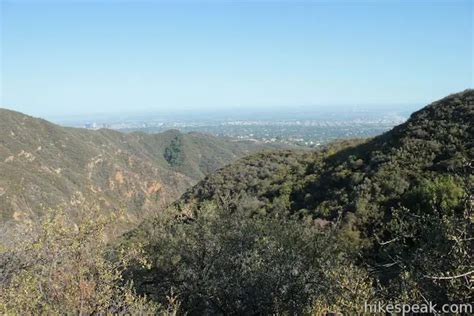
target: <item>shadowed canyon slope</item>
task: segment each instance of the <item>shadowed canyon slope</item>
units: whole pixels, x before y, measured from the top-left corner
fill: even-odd
[[[288,151],[259,153],[245,158],[210,175],[183,195],[180,203],[199,204],[209,200],[217,200],[223,196],[233,198],[243,195],[249,196],[268,206],[284,200],[291,213],[333,220],[343,215],[358,214],[365,216],[371,204],[376,203],[388,209],[396,204],[397,198],[417,186],[425,179],[443,174],[464,176],[471,175],[473,171],[474,149],[474,90],[466,90],[435,102],[412,114],[408,121],[379,136],[364,142],[357,140],[334,143],[319,151],[309,152]]]

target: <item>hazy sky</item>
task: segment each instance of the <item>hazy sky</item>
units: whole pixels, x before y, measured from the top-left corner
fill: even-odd
[[[152,110],[176,111],[201,108],[238,108],[333,104],[363,104],[426,103],[450,93],[473,87],[473,1],[343,1],[139,1],[1,1],[1,106],[36,115],[46,116],[91,113]]]

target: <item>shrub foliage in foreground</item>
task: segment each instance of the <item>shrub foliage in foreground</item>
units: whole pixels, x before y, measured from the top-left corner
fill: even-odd
[[[210,202],[201,204],[199,209],[171,209],[146,227],[129,235],[127,242],[133,247],[140,241],[146,241],[143,249],[147,255],[148,266],[130,268],[125,276],[134,280],[138,293],[145,294],[158,303],[165,303],[171,293],[177,296],[183,310],[191,314],[250,314],[321,313],[332,312],[359,313],[364,311],[364,303],[422,303],[427,300],[439,304],[472,302],[472,213],[470,201],[462,185],[452,177],[440,177],[430,181],[426,181],[404,196],[403,202],[393,210],[389,221],[382,227],[376,227],[378,241],[369,254],[365,247],[354,247],[353,234],[344,221],[328,222],[299,218],[284,211],[260,212],[252,198],[242,197],[238,200],[220,199],[220,203]]]
[[[251,204],[242,199],[237,205],[207,205],[198,212],[184,216],[171,213],[158,219],[154,224],[154,232],[144,238],[149,241],[145,248],[151,268],[133,269],[129,271],[139,290],[159,302],[164,302],[171,292],[177,295],[184,311],[193,314],[265,314],[289,312],[299,314],[310,311],[315,304],[320,311],[332,310],[334,303],[348,311],[361,311],[364,301],[370,299],[372,294],[370,279],[367,273],[351,264],[336,241],[333,228],[322,230],[315,225],[288,218],[288,214],[278,213],[263,216],[255,213]]]
[[[105,230],[110,219],[92,214],[78,226],[70,223],[63,212],[52,213],[44,220],[40,231],[33,241],[8,252],[2,254],[2,269],[4,274],[10,263],[10,273],[2,275],[2,288],[0,294],[0,313],[13,315],[38,314],[77,314],[82,315],[102,313],[112,313],[151,314],[159,311],[158,305],[151,303],[144,297],[138,296],[134,291],[130,283],[122,282],[122,271],[130,262],[130,258],[140,258],[140,251],[136,250],[132,253],[121,252],[114,263],[106,259]],[[11,266],[18,263],[22,265],[15,267]]]

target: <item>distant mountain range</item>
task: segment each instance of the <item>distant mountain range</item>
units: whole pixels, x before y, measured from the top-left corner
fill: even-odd
[[[135,133],[127,134],[105,129],[94,131],[83,129],[61,127],[41,119],[35,118],[5,109],[0,109],[0,206],[0,220],[3,227],[3,233],[19,224],[33,224],[50,208],[60,208],[68,211],[72,219],[81,215],[79,210],[85,207],[95,207],[112,212],[125,209],[124,227],[130,227],[130,223],[139,223],[145,216],[158,211],[176,199],[185,190],[211,172],[239,158],[267,147],[254,142],[232,141],[198,133],[183,134],[175,130],[154,134]]]

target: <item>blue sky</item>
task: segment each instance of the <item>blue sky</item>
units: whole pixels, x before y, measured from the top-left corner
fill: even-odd
[[[201,109],[236,109],[357,104],[387,105],[394,104],[424,104],[444,96],[473,86],[473,1],[268,1],[61,1],[1,1],[1,106],[40,116],[151,111],[180,111]]]

